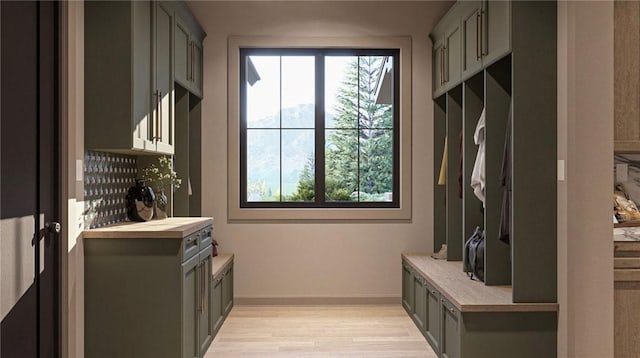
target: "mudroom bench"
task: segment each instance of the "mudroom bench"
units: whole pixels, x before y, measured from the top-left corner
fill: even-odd
[[[402,305],[439,357],[445,358],[468,357],[478,358],[489,357],[555,357],[557,346],[556,332],[558,303],[512,303],[512,286],[489,286],[480,281],[470,279],[462,270],[462,262],[431,259],[430,254],[402,254]]]

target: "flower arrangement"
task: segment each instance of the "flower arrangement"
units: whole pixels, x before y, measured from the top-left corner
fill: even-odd
[[[158,164],[153,163],[148,167],[144,168],[142,171],[142,176],[146,184],[152,188],[157,193],[164,192],[165,189],[173,185],[174,191],[180,187],[182,180],[178,178],[176,173],[173,169],[173,163],[171,157],[165,156],[160,156],[158,159]]]

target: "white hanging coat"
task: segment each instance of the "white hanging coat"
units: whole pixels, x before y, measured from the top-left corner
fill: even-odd
[[[474,135],[474,143],[479,146],[471,177],[470,184],[474,191],[474,193],[484,204],[485,200],[485,124],[485,112],[484,108],[478,121]]]

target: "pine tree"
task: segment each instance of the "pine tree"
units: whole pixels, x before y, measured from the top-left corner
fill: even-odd
[[[335,128],[349,128],[353,130],[341,130],[331,131],[327,139],[332,145],[326,150],[327,176],[336,179],[339,183],[341,188],[354,192],[370,194],[381,194],[392,190],[392,167],[393,163],[392,146],[392,107],[388,105],[380,105],[375,103],[375,95],[376,85],[384,58],[378,57],[361,56],[350,64],[345,81],[339,90],[335,120]]]

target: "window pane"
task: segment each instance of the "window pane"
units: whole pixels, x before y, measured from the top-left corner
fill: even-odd
[[[247,178],[242,187],[250,207],[368,207],[372,205],[353,205],[361,202],[380,203],[372,207],[388,207],[391,201],[396,208],[398,193],[393,193],[398,175],[394,170],[398,155],[394,151],[396,124],[393,105],[399,100],[394,97],[395,78],[397,69],[393,67],[396,51],[368,50],[299,49],[294,52],[271,49],[241,50],[243,62],[246,80],[241,85],[245,106],[240,109],[243,120],[246,164],[243,171]],[[316,112],[325,110],[324,127],[316,128]],[[323,163],[324,178],[317,177],[316,163]],[[316,144],[324,145],[324,159],[315,152]],[[318,58],[325,67],[320,78],[316,72]],[[314,139],[320,135],[319,131],[324,131],[324,143],[316,143]],[[323,92],[316,93],[317,81],[323,81]],[[325,192],[315,193],[316,184],[323,188]],[[317,108],[318,103],[325,108]]]
[[[358,98],[358,56],[327,56],[325,59],[325,128],[357,128]]]
[[[276,128],[280,127],[280,56],[248,56],[246,73],[248,77],[246,87],[247,98],[246,103],[246,107],[247,128]],[[251,85],[249,73],[251,73],[249,60],[252,63],[259,79]]]
[[[358,201],[357,189],[358,179],[358,130],[326,130],[325,145],[325,199],[327,202],[344,201]]]
[[[385,70],[385,56],[361,56],[359,63],[359,124],[360,128],[393,128],[392,106],[389,104],[378,104],[378,84],[383,86],[382,90],[386,90],[391,91],[392,84],[388,82],[393,80],[389,77],[383,77]],[[393,61],[389,61],[390,66]]]
[[[282,185],[283,201],[315,201],[315,172],[314,157],[315,153],[314,140],[314,130],[282,130]]]
[[[385,129],[360,129],[360,134],[359,181],[360,201],[368,201],[379,202],[392,200],[393,182],[393,130]]]
[[[248,202],[273,201],[279,201],[280,191],[280,130],[267,129],[263,130],[249,129],[247,132],[247,180],[246,193]]]
[[[282,56],[282,63],[282,127],[285,128],[314,128],[315,118],[315,57],[311,56]]]

